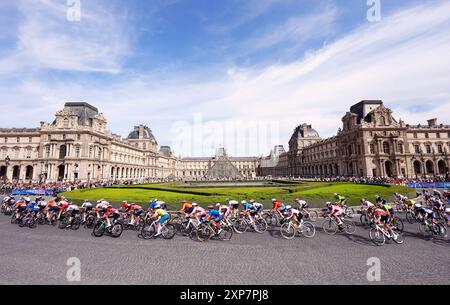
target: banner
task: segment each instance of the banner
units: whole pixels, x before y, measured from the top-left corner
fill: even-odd
[[[450,188],[450,182],[446,182],[428,183],[413,182],[405,184],[407,187],[418,188]]]
[[[19,196],[34,195],[38,195],[51,196],[54,194],[53,190],[32,190],[34,189],[25,190],[19,189],[21,190],[13,189],[12,191],[12,195],[15,196]]]

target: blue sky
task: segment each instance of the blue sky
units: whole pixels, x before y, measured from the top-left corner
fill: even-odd
[[[41,120],[52,121],[54,114],[66,101],[85,101],[98,107],[107,117],[110,131],[125,136],[139,122],[151,127],[160,145],[171,145],[177,154],[197,156],[212,154],[218,145],[225,145],[233,155],[266,155],[275,144],[286,146],[293,129],[303,122],[311,123],[323,137],[333,136],[340,125],[340,120],[351,105],[363,99],[381,99],[400,117],[409,123],[420,123],[433,116],[445,121],[450,109],[450,1],[425,1],[381,0],[381,21],[369,22],[366,17],[368,7],[365,0],[334,1],[330,0],[257,0],[237,1],[177,0],[155,1],[81,0],[81,21],[69,22],[66,17],[67,0],[22,0],[0,2],[0,88],[2,105],[9,107],[13,113],[2,120],[1,127],[36,127]],[[258,132],[242,132],[256,126]],[[197,129],[195,123],[200,121],[203,127]]]

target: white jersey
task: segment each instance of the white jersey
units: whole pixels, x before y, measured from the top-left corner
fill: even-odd
[[[231,206],[234,205],[239,205],[239,202],[235,200],[231,200],[227,203]]]
[[[79,209],[80,209],[78,205],[74,204],[72,204],[68,206],[67,210],[69,211],[76,210],[74,211],[79,211]]]
[[[92,207],[92,203],[88,202],[84,202],[81,207],[82,208],[91,208]]]

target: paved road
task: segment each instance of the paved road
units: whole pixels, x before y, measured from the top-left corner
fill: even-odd
[[[236,236],[229,242],[212,241],[205,243],[195,242],[177,235],[173,240],[143,240],[138,238],[136,232],[126,231],[118,240],[108,237],[96,238],[90,235],[90,231],[83,229],[76,231],[59,229],[55,227],[41,226],[35,229],[23,228],[10,224],[9,218],[0,214],[0,284],[67,284],[66,273],[69,268],[66,264],[69,257],[78,257],[81,262],[81,284],[285,284],[367,284],[367,258],[378,257],[381,261],[381,284],[450,284],[450,240],[439,241],[425,240],[417,235],[417,225],[407,225],[405,245],[388,244],[381,247],[374,246],[368,238],[368,231],[359,226],[354,236],[338,235],[329,237],[319,229],[314,239],[298,238],[288,241],[279,236],[277,229],[264,234],[248,233]]]

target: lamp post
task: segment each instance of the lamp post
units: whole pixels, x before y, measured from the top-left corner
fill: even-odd
[[[7,176],[8,168],[10,161],[9,155],[8,157],[7,155],[4,161],[5,161],[5,168],[4,183],[6,186]]]
[[[448,158],[447,150],[445,147],[444,153],[443,151],[441,155],[444,157],[445,163],[445,180],[446,182],[449,181],[449,175]]]

